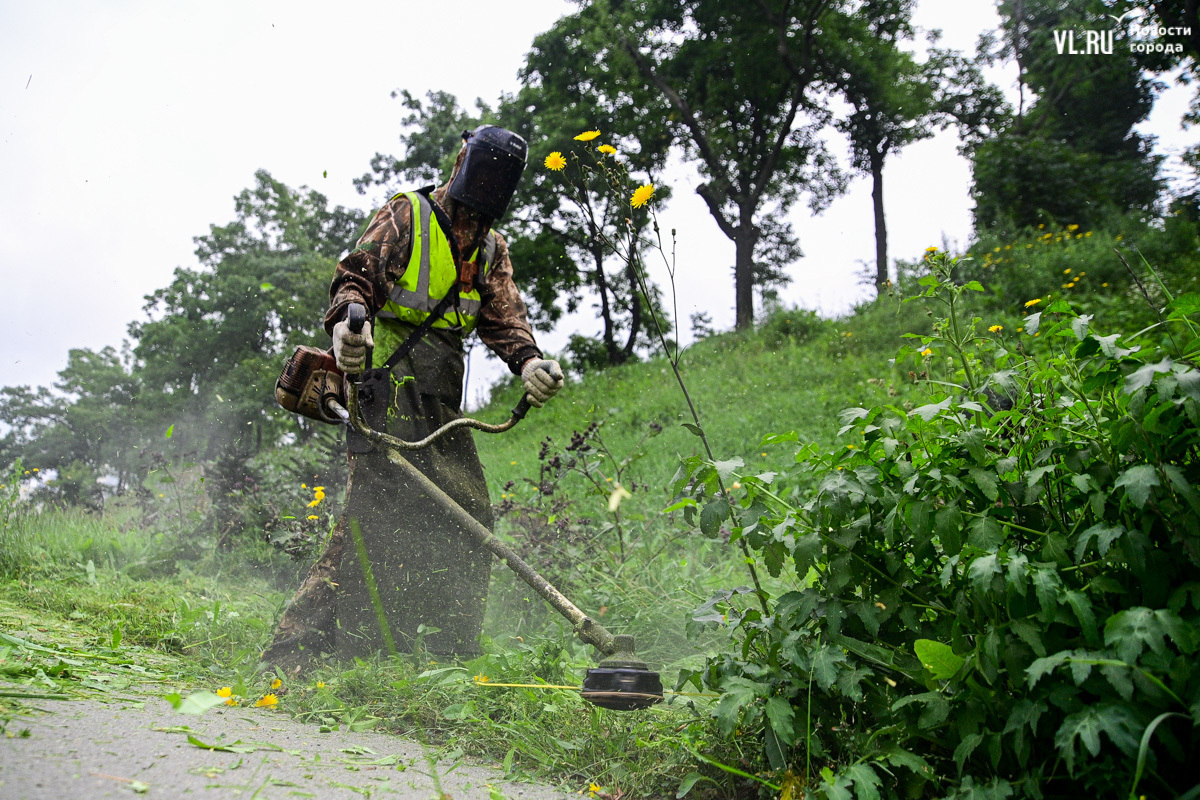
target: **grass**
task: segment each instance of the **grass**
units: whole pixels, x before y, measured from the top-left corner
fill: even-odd
[[[679,459],[699,452],[698,441],[681,423],[691,421],[666,361],[655,359],[585,376],[506,435],[476,437],[493,498],[502,508],[498,531],[575,602],[615,632],[636,635],[639,654],[657,667],[671,690],[681,670],[697,669],[728,641],[687,636],[688,613],[717,590],[750,583],[744,564],[720,535],[706,539],[678,513],[663,514]],[[497,687],[501,683],[578,686],[591,654],[573,640],[563,622],[499,564],[493,571],[483,657],[460,664],[437,662],[421,654],[322,668],[286,690],[279,708],[328,729],[374,727],[420,738],[444,749],[493,758],[511,776],[556,781],[575,792],[595,785],[628,798],[670,796],[690,772],[705,776],[688,797],[752,795],[753,784],[698,759],[694,754],[737,768],[744,763],[738,741],[715,736],[708,697],[679,696],[647,712],[625,715],[589,707],[574,690]],[[171,528],[147,526],[134,513],[97,515],[51,511],[14,516],[0,533],[0,615],[7,630],[22,627],[4,609],[23,609],[55,621],[49,635],[99,655],[137,646],[165,660],[161,669],[192,689],[230,687],[246,702],[268,690],[271,676],[259,673],[257,659],[303,566],[250,541],[230,553],[216,553],[210,542],[185,541]],[[683,370],[718,459],[742,458],[746,474],[777,471],[804,446],[839,448],[837,412],[846,407],[917,401],[917,376],[890,363],[906,332],[927,330],[928,320],[916,305],[887,298],[839,321],[824,321],[805,311],[780,309],[751,334],[723,334],[699,341],[683,355]],[[1044,233],[981,244],[977,267],[1009,290],[982,299],[979,314],[1014,331],[1025,296],[1061,279],[1063,269],[1117,278],[1104,252],[1116,239],[1094,236],[1025,248]],[[1077,282],[1080,302],[1093,303],[1102,321],[1109,306],[1125,308],[1130,279],[1110,296]],[[509,385],[477,417],[502,420],[518,395]],[[982,267],[983,254],[1011,244],[1027,260]],[[801,575],[760,576],[776,589],[798,588]],[[1175,234],[1166,229],[1136,233],[1147,247]],[[595,424],[588,450],[568,449],[574,437]],[[608,510],[617,483],[629,493],[616,512]],[[764,434],[790,432],[796,440],[764,445]]]

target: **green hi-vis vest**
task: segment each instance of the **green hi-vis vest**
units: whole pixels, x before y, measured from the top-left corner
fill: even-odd
[[[409,263],[399,281],[394,285],[388,301],[376,315],[382,320],[397,320],[418,326],[434,312],[437,306],[459,280],[459,274],[446,233],[434,218],[431,201],[427,202],[416,192],[404,192],[412,207],[412,248]],[[433,324],[433,328],[460,329],[464,337],[475,328],[482,303],[478,288],[492,265],[495,248],[495,236],[489,231],[486,235],[483,255],[477,249],[468,260],[480,259],[477,279],[468,291],[460,291],[458,300]]]

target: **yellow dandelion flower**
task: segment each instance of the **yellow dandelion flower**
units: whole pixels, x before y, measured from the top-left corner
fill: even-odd
[[[474,682],[479,683],[486,683],[490,681],[489,677],[482,673],[473,676]]]
[[[595,796],[602,791],[602,787],[597,784],[593,782],[589,784],[588,791],[591,796]]]
[[[224,698],[228,698],[232,696],[232,688],[227,686],[219,688],[216,692],[217,696]]]
[[[510,461],[510,465],[517,465],[517,461],[513,460],[515,461]]]
[[[768,454],[764,452],[759,454],[762,457],[767,457]]]
[[[39,468],[34,468],[33,467],[32,472],[36,473],[39,472]]]
[[[29,470],[25,470],[24,473],[25,475],[29,475],[30,473],[30,471]]]
[[[322,487],[317,487],[314,491],[314,499],[319,501],[325,499],[325,493]]]
[[[159,493],[158,496],[160,498],[164,497],[165,496],[161,493]]]
[[[224,701],[226,706],[238,706],[239,702],[236,698],[228,698]]]
[[[301,487],[302,489],[306,489],[308,488],[306,484],[302,482]]]
[[[598,151],[604,154],[609,155],[615,154],[617,152],[616,148],[612,146],[607,144],[603,144],[598,147]]]
[[[597,130],[592,130],[590,131],[586,131],[574,137],[574,140],[584,142],[591,141],[600,136],[601,131]]]
[[[277,678],[272,681],[270,688],[273,690],[279,689],[282,685],[282,681],[278,678]]]
[[[315,520],[319,519],[319,516],[314,514],[315,515],[308,515],[307,518],[309,520]]]
[[[938,247],[934,246],[930,246],[925,249],[926,254],[927,253],[932,253],[937,252],[938,248]]]
[[[1075,239],[1079,239],[1083,238],[1083,234],[1076,234],[1075,237]]]
[[[1115,237],[1116,241],[1121,241],[1125,238],[1123,234],[1119,234]]]
[[[547,156],[544,162],[544,166],[551,171],[560,171],[565,168],[567,163],[565,158],[562,153],[558,151],[554,151]]]
[[[1100,285],[1104,288],[1107,288],[1109,284],[1106,282],[1105,282]]]
[[[315,499],[306,505],[309,508],[313,508],[319,506],[320,502],[320,499]]]
[[[1067,226],[1067,231],[1072,232],[1078,230],[1079,226],[1078,224],[1071,224]]]
[[[920,355],[925,356],[929,356],[933,354],[933,352],[931,348],[926,348],[920,352]]]
[[[1044,223],[1042,223],[1037,226],[1039,230],[1044,228],[1045,227]]]
[[[632,207],[636,208],[640,208],[647,204],[655,192],[655,187],[651,184],[646,184],[639,187],[633,194],[631,200]]]
[[[278,705],[278,697],[273,693],[267,693],[254,703],[254,707],[272,707]]]
[[[1072,271],[1071,268],[1068,268],[1063,270],[1063,275],[1068,274]]]
[[[995,333],[999,332],[1003,330],[1003,325],[996,324],[988,328],[989,332]]]
[[[1033,245],[1031,244],[1026,244],[1025,247],[1027,249],[1032,249]]]
[[[1026,308],[1033,306],[1041,302],[1041,298],[1036,298],[1028,301],[1024,304]]]
[[[1084,233],[1084,237],[1086,238],[1090,238],[1093,234],[1093,232],[1092,231],[1088,231]]]
[[[1005,246],[1005,250],[1010,250],[1012,249],[1012,245],[1011,244]]]
[[[325,688],[326,684],[322,681],[318,681],[316,684],[316,689],[321,689]]]
[[[998,246],[994,248],[993,252],[999,252],[1001,251],[1001,247]]]

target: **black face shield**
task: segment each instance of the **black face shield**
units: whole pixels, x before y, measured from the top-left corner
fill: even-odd
[[[521,136],[500,127],[484,125],[465,135],[466,153],[461,166],[448,187],[449,197],[496,220],[502,217],[515,191],[525,166],[527,154],[527,143]]]

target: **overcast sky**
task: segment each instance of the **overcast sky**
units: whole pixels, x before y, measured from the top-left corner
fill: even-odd
[[[144,296],[168,283],[175,266],[195,266],[193,237],[234,219],[233,196],[250,185],[261,167],[291,186],[307,185],[326,194],[333,203],[364,208],[371,203],[351,187],[376,152],[395,153],[402,109],[390,91],[447,90],[468,107],[477,96],[493,104],[501,92],[517,89],[516,73],[534,37],[575,6],[562,0],[523,0],[518,5],[462,0],[452,5],[423,2],[248,2],[165,3],[160,0],[5,0],[0,3],[0,264],[5,280],[0,385],[51,384],[73,347],[120,346],[129,322],[143,318]],[[885,187],[892,257],[913,257],[932,244],[967,242],[970,234],[969,171],[950,132],[905,149],[886,169]],[[868,294],[856,277],[874,257],[869,183],[861,178],[826,214],[813,219],[802,203],[792,215],[806,257],[793,267],[787,301],[830,314],[843,312]],[[692,310],[707,310],[718,328],[732,327],[732,243],[721,235],[694,191],[695,173],[683,167],[668,174],[677,198],[659,212],[664,228],[679,228],[680,314],[683,329]],[[979,32],[996,24],[992,0],[920,0],[917,22],[946,32],[942,44],[970,51]],[[1175,91],[1162,100],[1144,129],[1160,135],[1168,152],[1177,152],[1189,138],[1178,130],[1187,92]],[[572,329],[591,334],[599,330],[590,311],[540,340],[546,349],[560,348]],[[476,364],[476,379],[497,375],[499,366]],[[1011,85],[1014,68],[993,78]]]

